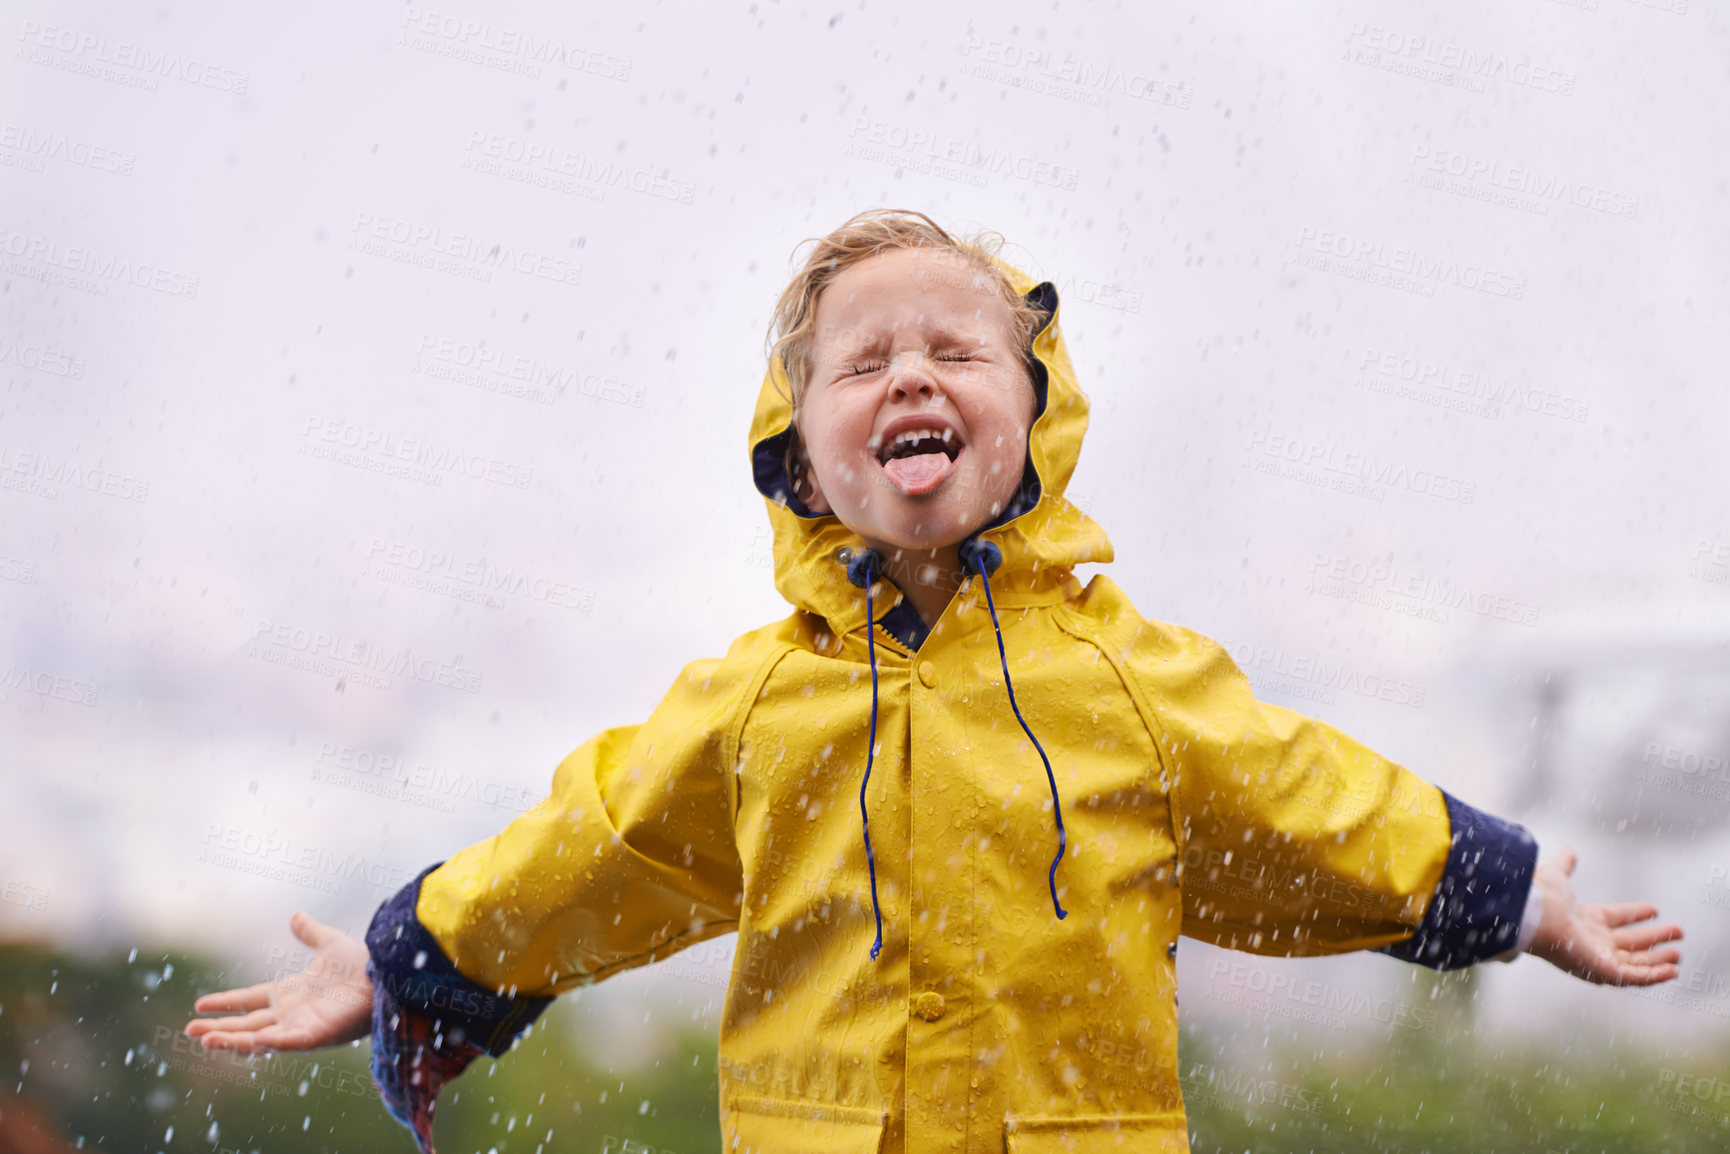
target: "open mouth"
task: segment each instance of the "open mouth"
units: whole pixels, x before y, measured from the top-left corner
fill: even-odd
[[[916,429],[905,431],[887,440],[879,454],[879,460],[885,474],[900,491],[909,496],[917,496],[931,491],[952,472],[963,447],[951,430]]]

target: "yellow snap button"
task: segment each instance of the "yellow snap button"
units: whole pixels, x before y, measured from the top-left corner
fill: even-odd
[[[937,672],[934,664],[928,660],[921,662],[918,668],[918,675],[921,682],[927,688],[934,686]]]
[[[914,1014],[925,1021],[932,1022],[938,1020],[943,1015],[945,1007],[942,995],[933,991],[927,991],[919,994],[914,1001]]]

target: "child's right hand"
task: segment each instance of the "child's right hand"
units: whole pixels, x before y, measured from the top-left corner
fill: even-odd
[[[1533,884],[1543,887],[1543,907],[1539,927],[1527,951],[1574,975],[1597,984],[1646,986],[1672,980],[1679,976],[1680,951],[1672,947],[1658,948],[1662,943],[1683,938],[1683,928],[1674,924],[1649,924],[1659,911],[1649,903],[1590,904],[1579,902],[1569,881],[1579,857],[1572,847],[1566,847],[1536,868]]]
[[[249,1053],[259,1050],[312,1050],[341,1044],[369,1036],[374,987],[365,970],[370,954],[363,943],[298,911],[291,918],[290,927],[296,937],[314,949],[314,956],[304,971],[250,987],[205,995],[195,1002],[195,1011],[202,1013],[242,1012],[240,1017],[202,1018],[192,1020],[184,1029],[188,1037],[201,1038],[203,1047]]]

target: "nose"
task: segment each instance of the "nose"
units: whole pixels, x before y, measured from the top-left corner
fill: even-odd
[[[927,355],[921,351],[911,350],[897,355],[891,360],[889,374],[890,400],[897,400],[910,397],[937,398],[942,395]]]

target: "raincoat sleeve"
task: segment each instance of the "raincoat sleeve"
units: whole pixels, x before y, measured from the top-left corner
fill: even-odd
[[[645,723],[604,730],[567,757],[555,772],[550,795],[499,833],[428,869],[378,910],[367,936],[375,992],[373,1075],[388,1108],[429,1151],[431,1116],[438,1089],[482,1052],[500,1057],[557,994],[654,960],[736,928],[742,901],[742,869],[734,836],[735,768],[744,716],[772,662],[741,638],[725,658],[690,663]]]
[[[1126,661],[1154,730],[1180,857],[1185,935],[1227,947],[1268,955],[1316,955],[1371,949],[1435,969],[1455,969],[1507,953],[1518,944],[1537,856],[1537,845],[1526,829],[1475,809],[1319,720],[1255,699],[1247,678],[1220,644],[1191,631],[1147,622],[1127,651]]]

